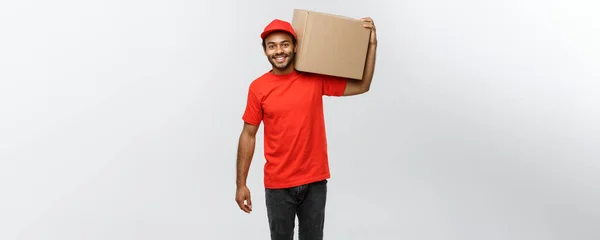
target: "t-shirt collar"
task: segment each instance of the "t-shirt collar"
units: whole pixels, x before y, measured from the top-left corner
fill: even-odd
[[[274,77],[277,78],[291,78],[295,77],[299,75],[299,72],[295,69],[293,69],[290,73],[286,74],[281,74],[283,75],[277,74],[272,73],[272,70],[269,71],[269,74]]]

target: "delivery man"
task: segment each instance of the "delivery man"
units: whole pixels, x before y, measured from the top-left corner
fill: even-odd
[[[255,148],[256,136],[260,123],[264,122],[264,154],[266,161],[264,168],[264,182],[267,213],[272,240],[288,240],[293,239],[296,215],[299,221],[299,240],[323,240],[324,219],[327,191],[327,181],[330,177],[323,109],[322,96],[348,96],[366,93],[370,87],[374,72],[377,45],[376,30],[372,18],[361,18],[364,27],[371,31],[366,65],[362,80],[347,79],[339,77],[296,71],[294,67],[294,61],[296,50],[296,34],[290,23],[276,19],[266,26],[261,35],[264,53],[273,68],[249,84],[246,106],[242,117],[243,127],[239,140],[237,152],[236,201],[240,209],[247,213],[252,212],[252,203],[249,189],[246,184],[249,169]]]

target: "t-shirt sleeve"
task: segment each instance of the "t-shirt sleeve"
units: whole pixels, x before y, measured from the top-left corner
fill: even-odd
[[[255,93],[252,88],[249,88],[247,98],[246,106],[242,118],[246,123],[254,125],[259,125],[263,119],[263,113],[261,104],[260,99]]]
[[[339,77],[327,75],[321,75],[320,78],[322,79],[323,87],[323,95],[328,96],[341,96],[344,94],[347,82],[346,78]]]

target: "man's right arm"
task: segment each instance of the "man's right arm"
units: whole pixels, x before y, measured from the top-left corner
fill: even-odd
[[[236,184],[238,187],[245,186],[250,166],[255,149],[256,138],[256,134],[258,130],[259,126],[250,124],[244,122],[244,126],[239,138],[237,157],[237,171]]]
[[[252,206],[251,195],[246,183],[247,178],[250,166],[255,149],[256,138],[256,134],[258,129],[258,125],[254,125],[244,122],[242,133],[240,134],[238,147],[237,158],[236,195],[236,201],[240,209],[249,214],[252,210]]]

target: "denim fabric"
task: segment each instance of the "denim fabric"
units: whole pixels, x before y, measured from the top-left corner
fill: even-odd
[[[327,180],[323,180],[317,182],[289,188],[281,189],[266,189],[265,191],[267,212],[270,230],[271,240],[293,240],[296,215],[298,218],[298,232],[299,240],[323,240],[323,235],[327,189]]]

